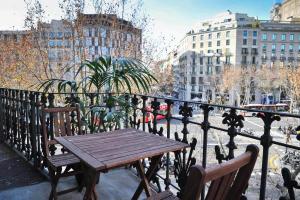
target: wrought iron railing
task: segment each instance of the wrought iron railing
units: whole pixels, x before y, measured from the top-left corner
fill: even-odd
[[[116,128],[133,127],[155,134],[190,144],[191,148],[180,153],[172,154],[166,154],[161,164],[161,170],[157,169],[157,173],[153,180],[159,190],[168,189],[177,190],[180,197],[190,166],[198,163],[205,167],[213,163],[219,163],[234,158],[236,153],[240,153],[246,149],[237,147],[250,143],[254,143],[260,146],[260,157],[257,162],[252,178],[245,196],[251,195],[262,200],[268,197],[274,198],[274,191],[280,189],[280,185],[284,185],[288,190],[290,198],[295,198],[294,189],[300,189],[289,169],[283,167],[281,179],[281,174],[274,169],[275,155],[285,157],[290,150],[296,155],[300,148],[296,135],[291,135],[274,129],[274,126],[283,127],[293,122],[295,127],[300,125],[300,116],[287,113],[245,109],[227,106],[208,104],[197,102],[191,102],[146,95],[130,94],[90,93],[66,93],[62,94],[8,89],[1,88],[0,93],[0,138],[21,154],[37,168],[41,169],[45,167],[40,120],[40,110],[42,106],[47,107],[62,106],[80,104],[82,109],[82,119],[85,123],[84,131],[91,132],[108,131]],[[119,119],[122,123],[108,123],[97,114],[96,106],[107,112],[122,111],[123,115]],[[109,98],[122,96],[122,102],[118,101],[110,102]],[[271,183],[270,179],[275,180],[274,187],[266,187]],[[278,153],[274,154],[273,146],[276,146]],[[55,154],[57,150],[53,147],[50,151]],[[300,157],[295,156],[293,161],[297,162]],[[275,194],[279,199],[281,193]],[[226,138],[225,146],[222,140]],[[255,130],[250,129],[253,124]],[[293,168],[298,168],[296,163]],[[47,121],[48,126],[52,125]],[[278,158],[276,162],[281,162]],[[144,165],[147,166],[147,160]]]

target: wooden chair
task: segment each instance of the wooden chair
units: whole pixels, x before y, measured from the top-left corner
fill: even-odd
[[[71,132],[76,132],[76,134],[82,134],[80,119],[80,112],[79,107],[69,107],[59,108],[42,108],[42,117],[41,121],[42,125],[46,157],[47,164],[51,181],[51,187],[52,187],[49,199],[57,199],[58,195],[64,194],[78,189],[80,192],[83,183],[80,168],[80,160],[74,155],[70,153],[63,151],[63,154],[53,155],[50,154],[49,147],[51,145],[55,145],[56,141],[51,137],[49,136],[48,129],[46,123],[46,119],[47,115],[53,119],[53,133],[54,137],[66,136],[75,135]],[[56,189],[58,182],[61,177],[74,176],[75,174],[79,186],[61,191],[57,192]],[[71,122],[70,115],[73,111],[76,115],[76,123],[77,127],[73,124],[72,126]],[[65,169],[62,173],[62,167],[65,167]],[[72,130],[72,128],[76,128],[76,130]]]
[[[245,153],[233,159],[226,162],[210,168],[205,169],[199,165],[192,166],[189,174],[183,195],[182,200],[199,200],[202,190],[205,186],[205,184],[210,182],[210,186],[205,198],[207,200],[240,200],[243,193],[246,189],[258,155],[259,150],[257,146],[253,145],[248,145]],[[166,192],[159,193],[148,198],[148,200],[180,200],[169,191],[164,191]]]

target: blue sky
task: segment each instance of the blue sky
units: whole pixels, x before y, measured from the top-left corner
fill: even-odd
[[[208,19],[221,12],[224,12],[229,9],[233,12],[248,13],[250,16],[257,17],[260,19],[269,19],[270,14],[270,10],[273,4],[279,0],[145,0],[145,6],[150,14],[150,16],[154,18],[155,31],[156,29],[158,34],[160,30],[164,34],[174,34],[175,39],[177,40],[183,37],[186,32],[196,23],[203,20]]]
[[[153,33],[158,36],[163,35],[168,36],[173,35],[178,42],[192,26],[198,22],[209,18],[228,9],[234,12],[238,12],[247,13],[251,16],[257,17],[260,19],[269,19],[269,13],[273,3],[281,0],[144,0],[145,13],[148,13],[153,20]],[[23,27],[24,23],[23,21],[25,16],[25,5],[23,0],[0,0],[2,1],[0,9],[0,29],[19,29]],[[47,12],[48,18],[60,18],[59,9],[55,0],[41,0]]]

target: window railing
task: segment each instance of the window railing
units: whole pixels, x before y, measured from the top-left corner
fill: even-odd
[[[174,154],[166,154],[161,164],[161,169],[157,170],[156,176],[152,180],[158,190],[169,189],[178,191],[179,197],[184,187],[189,168],[196,163],[200,164],[204,167],[214,163],[220,163],[233,158],[245,150],[245,144],[254,143],[260,147],[260,157],[256,164],[246,195],[251,191],[257,199],[274,198],[274,191],[278,191],[277,200],[281,194],[277,185],[283,185],[291,191],[296,187],[294,180],[289,180],[290,171],[285,168],[283,175],[285,181],[281,178],[281,174],[274,170],[276,156],[290,157],[284,161],[286,165],[292,164],[291,155],[296,155],[300,149],[297,135],[285,134],[282,130],[293,120],[296,126],[300,125],[300,115],[295,115],[283,112],[275,112],[234,107],[196,102],[192,102],[146,95],[132,94],[90,93],[67,93],[61,94],[7,89],[1,88],[0,93],[0,133],[1,139],[21,154],[38,169],[42,170],[47,167],[45,161],[40,119],[40,107],[71,106],[80,103],[82,110],[81,116],[85,123],[83,130],[87,132],[92,133],[130,127],[141,129],[147,132],[190,144],[191,148]],[[120,119],[121,123],[106,123],[104,119],[99,119],[95,109],[95,106],[106,112],[121,111],[126,114]],[[108,101],[111,97],[121,97],[122,101],[117,101],[113,104]],[[51,131],[53,120],[48,119],[46,123]],[[53,146],[50,150],[51,154],[55,154],[59,151]],[[166,104],[165,109],[161,110],[160,104]],[[289,137],[290,144],[286,141],[285,137]],[[53,137],[53,132],[50,131],[50,137]],[[245,123],[246,116],[253,116],[248,118]],[[157,119],[162,118],[162,122]],[[281,126],[281,131],[277,128]]]

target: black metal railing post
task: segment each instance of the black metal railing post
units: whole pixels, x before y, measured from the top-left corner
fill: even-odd
[[[142,96],[142,101],[143,99],[142,105],[143,103],[142,108],[142,120],[143,126],[142,128],[144,132],[146,128],[146,116],[147,112],[146,105],[148,97],[144,96]]]
[[[129,125],[129,109],[130,105],[129,98],[130,100],[129,95],[130,94],[125,94],[124,99],[125,99],[125,103],[128,105],[125,105],[125,112],[124,127],[127,128],[129,127],[128,123]]]
[[[53,116],[54,115],[50,114],[49,119],[49,133],[48,137],[52,140],[54,139],[54,125]],[[49,93],[48,96],[48,103],[49,103],[48,107],[50,108],[54,107],[54,103],[55,95],[53,93]],[[55,145],[50,145],[49,150],[51,156],[54,155],[57,148],[56,149]]]
[[[0,90],[0,143],[4,142],[5,138],[4,129],[3,125],[4,127],[4,121],[3,119],[5,115],[4,111],[4,107],[3,102],[4,104],[4,97],[3,99],[4,92],[2,88]]]
[[[166,98],[165,103],[167,103],[167,112],[166,116],[167,124],[167,138],[170,138],[170,134],[171,120],[171,109],[174,102],[171,100],[167,99]],[[170,189],[169,186],[171,182],[170,177],[170,153],[167,153],[166,160],[166,176],[164,184],[165,182],[165,189],[168,190]]]
[[[271,125],[275,120],[278,121],[280,121],[280,117],[271,113],[258,113],[258,115],[257,116],[263,120],[264,124],[264,133],[261,137],[261,144],[263,147],[262,167],[261,183],[260,188],[260,200],[264,200],[265,199],[266,187],[267,176],[268,170],[269,150],[269,149],[272,144],[272,136],[270,135]]]
[[[20,128],[21,122],[21,106],[20,108],[21,102],[20,91],[18,90],[16,90],[16,102],[15,106],[16,114],[16,146],[18,151],[21,151],[21,126]]]
[[[133,110],[133,118],[130,116],[129,118],[131,127],[134,128],[139,129],[140,125],[140,120],[136,119],[138,118],[137,113],[139,101],[138,97],[135,94],[132,98],[131,96],[131,103]]]
[[[210,128],[209,117],[209,112],[214,110],[214,108],[206,104],[202,105],[200,107],[203,111],[203,122],[201,123],[201,127],[203,131],[203,142],[202,147],[203,151],[202,156],[202,165],[205,169],[206,168],[207,160],[207,146],[208,136],[208,132]],[[201,194],[201,199],[204,199],[205,193],[205,188],[204,188]]]
[[[26,151],[26,146],[25,142],[26,138],[26,132],[25,115],[25,110],[26,106],[24,102],[25,102],[25,95],[23,90],[21,90],[20,93],[20,112],[19,110],[20,114],[20,126],[21,142],[21,151],[25,153]]]
[[[45,141],[44,135],[42,131],[43,131],[41,128],[41,140],[42,156],[43,163],[42,164],[42,168],[46,167],[47,163],[46,158],[47,154],[46,156],[46,148],[45,144],[46,145],[44,141]],[[47,106],[47,97],[46,93],[42,93],[41,98],[41,103],[40,101],[41,107],[46,108]],[[47,125],[47,122],[46,123]]]
[[[40,167],[43,155],[41,149],[41,136],[42,134],[41,129],[42,129],[40,121],[40,110],[41,106],[40,99],[41,96],[39,92],[35,92],[35,103],[36,121],[36,132],[37,150],[37,167]]]
[[[31,159],[33,159],[34,167],[38,168],[38,161],[37,156],[38,158],[37,146],[37,142],[36,137],[37,133],[36,126],[36,105],[35,100],[36,102],[35,94],[34,92],[30,92],[29,99],[30,97],[30,134],[31,152]]]

